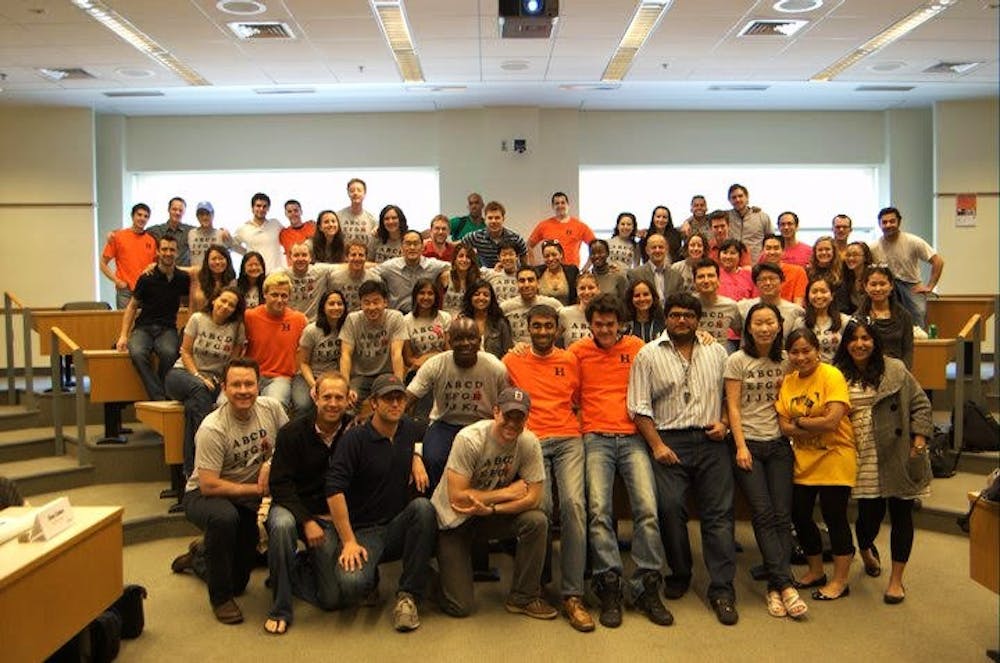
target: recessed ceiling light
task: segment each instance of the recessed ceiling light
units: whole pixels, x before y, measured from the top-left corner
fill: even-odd
[[[154,77],[154,72],[148,69],[133,67],[122,67],[115,69],[115,73],[121,77],[133,79],[144,79]]]
[[[867,67],[868,70],[873,72],[882,73],[896,71],[906,66],[906,62],[896,61],[887,61],[874,64]]]
[[[806,13],[818,9],[823,6],[823,0],[780,0],[773,4],[773,10],[784,13]]]
[[[508,60],[500,63],[500,68],[505,71],[523,71],[529,69],[529,62],[525,60]]]
[[[232,15],[247,16],[262,14],[268,9],[263,3],[252,0],[221,0],[216,3],[216,8],[221,11]]]

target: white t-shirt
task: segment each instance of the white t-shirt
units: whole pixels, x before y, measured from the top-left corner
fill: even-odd
[[[246,222],[237,229],[233,235],[236,244],[245,248],[239,252],[254,251],[259,252],[264,258],[266,272],[270,273],[286,266],[283,250],[279,241],[279,235],[283,227],[277,219],[269,218],[259,226],[251,220]]]
[[[879,238],[871,247],[874,261],[887,263],[895,278],[910,284],[921,282],[920,263],[929,261],[937,252],[922,238],[907,232],[900,232],[897,240],[893,242],[886,242],[884,238]]]

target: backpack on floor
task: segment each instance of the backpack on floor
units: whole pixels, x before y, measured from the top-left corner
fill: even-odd
[[[928,454],[933,478],[948,478],[953,477],[962,451],[958,450],[953,459],[949,457],[949,451],[952,445],[952,431],[945,431],[935,428],[935,432],[932,438],[928,443]]]
[[[97,617],[88,627],[89,634],[90,656],[88,660],[94,663],[110,663],[119,655],[122,633],[122,620],[118,613],[109,609]]]
[[[961,445],[962,450],[975,452],[980,451],[1000,451],[1000,425],[987,410],[978,403],[968,399],[963,406],[963,419],[964,427]]]
[[[144,628],[144,615],[143,600],[147,598],[147,589],[141,585],[131,584],[125,587],[121,597],[111,606],[111,610],[115,612],[120,616],[122,624],[121,637],[125,639],[133,639],[140,636]]]

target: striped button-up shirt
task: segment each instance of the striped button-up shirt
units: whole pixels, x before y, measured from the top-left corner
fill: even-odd
[[[463,243],[474,248],[477,252],[481,267],[493,269],[498,261],[499,244],[505,241],[509,241],[515,246],[519,258],[523,260],[527,253],[527,246],[523,238],[517,233],[506,228],[501,228],[501,235],[499,239],[495,239],[490,236],[488,228],[483,228],[463,237]]]
[[[723,344],[704,345],[695,339],[690,362],[686,360],[677,350],[666,331],[661,336],[644,346],[636,356],[629,377],[627,405],[630,416],[647,416],[653,420],[658,430],[676,430],[696,427],[701,428],[720,420],[722,409],[723,385],[723,372],[727,354]]]

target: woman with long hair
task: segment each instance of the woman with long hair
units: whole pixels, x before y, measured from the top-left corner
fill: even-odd
[[[180,351],[180,357],[165,379],[165,391],[169,398],[183,402],[185,414],[184,454],[183,471],[187,478],[194,470],[195,434],[202,421],[213,408],[222,386],[225,368],[229,360],[243,355],[246,339],[243,323],[244,299],[239,289],[227,285],[207,303],[203,309],[192,314],[185,326]]]
[[[720,282],[718,294],[736,301],[756,297],[756,287],[753,282],[751,268],[740,266],[741,257],[746,249],[740,240],[726,239],[718,247],[719,278]]]
[[[663,235],[666,239],[669,254],[667,260],[669,264],[680,258],[680,253],[682,238],[680,231],[674,227],[670,210],[666,206],[658,205],[652,211],[649,225],[640,243],[640,254],[643,260],[646,261],[646,244],[651,236],[655,234]]]
[[[448,349],[447,331],[451,322],[451,315],[438,307],[439,293],[433,281],[426,278],[417,279],[411,292],[411,311],[404,316],[409,338],[404,344],[403,352],[405,366],[409,372],[414,372],[429,358]]]
[[[513,347],[513,334],[510,324],[502,312],[491,284],[485,281],[479,281],[471,284],[466,290],[463,300],[462,315],[475,321],[480,332],[483,350],[491,353],[499,359],[509,350]]]
[[[808,571],[794,584],[798,588],[818,588],[811,594],[814,600],[827,601],[849,596],[848,574],[854,550],[847,512],[850,494],[856,480],[857,456],[853,432],[849,418],[850,400],[847,383],[838,368],[820,361],[819,341],[810,328],[800,327],[787,336],[785,345],[791,371],[783,379],[776,404],[780,432],[792,440],[795,462],[792,502],[792,521],[807,559]],[[830,537],[834,566],[833,578],[828,579],[823,567],[822,542],[813,514],[817,497]]]
[[[844,268],[844,283],[845,297],[840,306],[842,312],[850,314],[854,313],[865,299],[864,276],[868,265],[872,264],[873,260],[872,254],[867,244],[863,242],[851,242],[845,250],[843,258]]]
[[[243,257],[237,279],[237,288],[244,300],[246,309],[255,307],[263,303],[263,284],[266,277],[266,266],[262,254],[255,251],[249,251]]]
[[[864,277],[865,296],[855,315],[870,317],[880,334],[885,354],[903,361],[908,370],[912,367],[914,346],[913,339],[913,325],[912,318],[907,310],[897,302],[894,292],[894,277],[888,265],[878,264],[867,266]]]
[[[832,236],[821,236],[814,244],[806,269],[807,275],[810,281],[823,277],[827,280],[837,307],[841,312],[848,310],[853,311],[854,307],[850,303],[850,288],[848,274],[841,255],[835,244]]]
[[[623,334],[630,334],[640,338],[646,343],[659,336],[665,330],[665,315],[656,288],[652,283],[644,279],[639,279],[630,284],[626,292],[625,301],[626,316],[628,320],[623,327]]]
[[[368,252],[369,260],[379,264],[389,259],[402,256],[402,237],[408,230],[406,216],[398,206],[389,204],[385,206],[379,213],[378,226],[375,236],[371,239]]]
[[[215,298],[224,288],[235,284],[236,276],[230,253],[223,245],[213,244],[206,249],[201,265],[190,270],[191,282],[189,297],[189,310],[195,311],[203,309],[208,301]]]
[[[825,276],[821,275],[809,281],[806,290],[806,295],[804,325],[815,333],[820,342],[820,353],[822,361],[831,363],[834,355],[841,342],[841,332],[849,317],[839,312],[835,299],[832,282]]]
[[[621,212],[617,217],[613,233],[607,243],[609,253],[607,262],[618,271],[624,273],[639,265],[641,261],[637,236],[637,223],[635,215],[629,212]]]
[[[475,248],[460,243],[456,248],[455,254],[451,262],[451,268],[447,273],[447,286],[444,291],[443,298],[443,309],[454,316],[461,312],[464,295],[469,285],[481,279],[478,257]]]
[[[899,360],[884,355],[879,331],[870,318],[851,318],[844,330],[844,340],[834,359],[834,364],[844,375],[848,382],[851,402],[851,419],[858,451],[857,479],[852,495],[857,501],[858,516],[855,526],[858,544],[867,576],[876,577],[881,574],[880,556],[874,542],[887,509],[891,520],[891,574],[883,599],[886,604],[898,604],[904,600],[903,574],[912,549],[914,530],[912,515],[915,499],[928,497],[931,474],[926,442],[933,433],[931,405],[922,388]]]
[[[787,359],[782,349],[783,332],[780,313],[772,304],[759,303],[750,308],[743,329],[740,349],[728,357],[724,371],[724,384],[729,421],[735,445],[736,480],[750,505],[754,532],[768,576],[766,603],[769,614],[775,617],[790,616],[798,619],[806,613],[807,607],[794,587],[790,569],[792,543],[790,514],[792,499],[794,456],[790,442],[781,432],[774,404],[777,398]]]
[[[564,250],[559,240],[548,239],[541,242],[541,251],[544,264],[535,267],[535,271],[538,277],[538,294],[556,298],[563,306],[576,303],[576,281],[580,270],[574,265],[567,265],[563,264]]]
[[[313,259],[315,263],[343,263],[345,259],[345,237],[341,230],[339,218],[333,210],[322,210],[317,217],[317,231],[312,238],[312,247]]]
[[[340,358],[340,347],[339,334],[348,313],[346,297],[339,289],[330,289],[323,294],[318,302],[316,320],[305,327],[300,337],[296,358],[299,370],[292,383],[292,400],[297,414],[310,410],[314,406],[310,394],[317,380],[324,372],[339,370]]]
[[[597,279],[593,273],[583,273],[576,279],[577,299],[575,304],[564,306],[558,310],[559,326],[561,330],[561,346],[567,348],[577,340],[592,336],[585,314],[587,305],[601,292],[599,288]]]
[[[682,276],[684,291],[695,295],[694,280],[694,267],[706,255],[708,244],[707,238],[695,232],[684,241],[682,252],[684,259],[673,263],[670,267]]]

